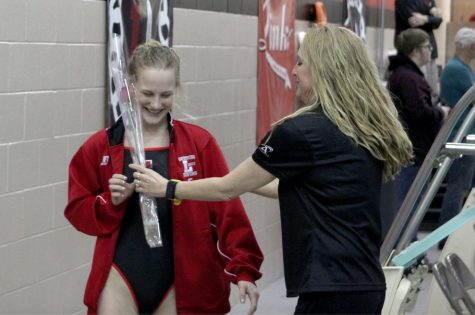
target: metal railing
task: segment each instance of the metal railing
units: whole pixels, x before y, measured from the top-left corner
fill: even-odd
[[[447,120],[443,125],[429,151],[427,155],[386,236],[381,248],[380,261],[383,265],[389,263],[392,253],[398,253],[407,246],[413,236],[417,231],[419,226],[437,191],[444,179],[454,159],[460,157],[460,154],[466,154],[475,155],[475,144],[461,143],[466,136],[475,120],[475,107],[472,108],[460,127],[454,138],[452,143],[446,143],[452,131],[466,109],[474,103],[475,99],[475,84],[467,91],[452,110]],[[419,202],[416,210],[412,211],[432,173],[434,167],[438,168]],[[467,142],[472,142],[474,137],[470,136]]]

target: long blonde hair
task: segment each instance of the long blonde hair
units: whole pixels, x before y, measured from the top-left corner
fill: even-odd
[[[374,158],[383,162],[383,180],[391,178],[400,171],[401,167],[409,165],[412,159],[412,145],[398,118],[397,111],[388,92],[383,86],[378,77],[376,66],[369,56],[367,49],[362,40],[349,30],[341,27],[328,25],[308,29],[301,48],[302,61],[310,68],[313,81],[312,89],[313,93],[311,102],[279,122],[301,115],[320,107],[325,115],[338,127],[340,131],[368,150]]]

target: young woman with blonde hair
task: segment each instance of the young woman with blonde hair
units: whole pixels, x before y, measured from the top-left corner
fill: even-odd
[[[241,303],[248,296],[251,302],[248,314],[252,314],[256,310],[258,295],[255,282],[262,275],[259,271],[263,258],[244,209],[238,197],[228,202],[217,203],[186,201],[178,205],[164,198],[157,198],[157,210],[163,242],[163,247],[150,248],[145,239],[138,198],[133,181],[133,170],[128,167],[131,162],[130,145],[124,135],[124,123],[120,120],[113,125],[92,135],[78,150],[70,163],[68,202],[65,211],[66,218],[80,231],[97,237],[93,260],[84,298],[89,314],[224,314],[230,311],[229,296],[231,282],[238,286]],[[200,127],[172,119],[171,113],[176,91],[180,84],[180,59],[173,50],[160,44],[153,39],[136,48],[129,65],[129,74],[135,85],[138,105],[140,109],[146,158],[151,171],[157,172],[168,178],[177,178],[184,181],[226,175],[228,169],[221,151],[212,135]]]
[[[263,195],[279,198],[280,203],[285,273],[287,297],[299,296],[295,314],[376,314],[381,312],[385,294],[385,280],[379,260],[379,249],[382,242],[380,204],[381,183],[395,175],[401,167],[409,164],[412,157],[412,146],[398,119],[396,110],[387,91],[380,83],[375,65],[371,60],[364,44],[356,35],[347,29],[335,26],[326,26],[309,29],[298,54],[297,63],[294,69],[298,96],[305,105],[294,113],[278,122],[252,155],[226,176],[184,183],[168,181],[154,172],[132,164],[137,191],[170,198],[206,200],[229,200],[245,192],[254,191]]]

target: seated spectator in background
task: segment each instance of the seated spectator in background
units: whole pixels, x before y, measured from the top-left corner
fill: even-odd
[[[399,209],[407,194],[437,134],[442,123],[448,114],[450,108],[445,106],[439,106],[431,102],[431,90],[420,69],[424,65],[430,61],[432,48],[429,35],[420,29],[412,28],[399,33],[396,43],[398,54],[390,57],[388,87],[392,94],[401,119],[413,145],[415,158],[414,165],[403,168],[400,174],[396,177],[397,203],[396,209]]]
[[[435,60],[438,56],[438,48],[433,31],[441,26],[442,20],[442,11],[435,4],[435,0],[395,0],[395,36],[394,41],[395,43],[399,34],[404,31],[411,28],[417,28],[427,32],[432,49],[430,61],[425,66],[423,70],[426,76],[427,81],[435,94],[431,95],[435,98],[438,86],[438,72]]]
[[[470,66],[470,62],[475,59],[475,29],[463,27],[459,30],[455,37],[455,54],[448,62],[442,73],[441,80],[441,91],[440,98],[452,108],[453,108],[464,94],[475,84],[475,74]],[[475,170],[475,156],[464,155],[454,161],[446,176],[447,188],[443,199],[439,223],[441,225],[448,221],[458,213],[462,207],[465,199],[470,191]],[[469,106],[466,110],[455,126],[449,139],[453,139],[461,125],[471,108]],[[469,134],[475,134],[475,127],[473,124]],[[440,249],[444,246],[445,240],[438,243]]]

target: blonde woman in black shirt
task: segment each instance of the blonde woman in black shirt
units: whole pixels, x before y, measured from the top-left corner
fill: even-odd
[[[135,178],[139,180],[137,191],[156,196],[172,198],[206,200],[229,200],[245,192],[252,191],[266,196],[279,198],[281,214],[285,277],[288,297],[299,296],[295,314],[377,314],[381,312],[385,295],[385,280],[379,260],[379,249],[382,242],[379,205],[381,183],[390,178],[412,160],[412,146],[397,117],[397,113],[388,93],[379,81],[376,69],[362,40],[349,30],[334,25],[309,29],[298,54],[298,59],[293,72],[296,80],[297,94],[306,106],[278,122],[253,155],[224,177],[177,183],[168,181],[152,171],[133,164]]]

